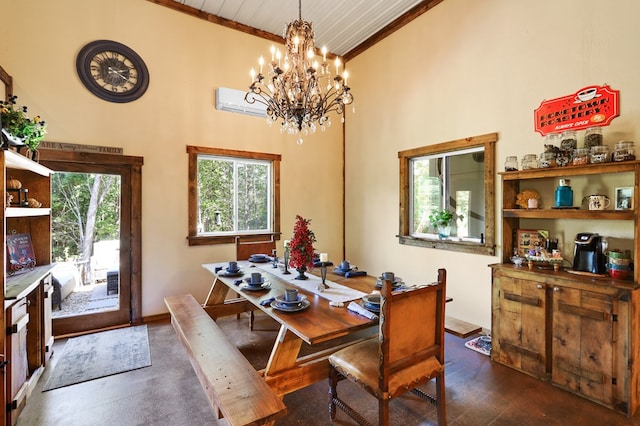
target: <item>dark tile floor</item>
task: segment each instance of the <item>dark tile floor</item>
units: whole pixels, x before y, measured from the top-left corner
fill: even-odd
[[[217,420],[172,328],[169,323],[151,323],[148,328],[153,366],[46,392],[41,391],[57,359],[55,352],[45,373],[30,396],[25,409],[17,421],[19,426],[36,425],[92,426],[105,425],[218,425],[226,422]],[[630,419],[611,410],[500,365],[491,362],[489,358],[465,348],[463,339],[447,334],[446,353],[447,416],[449,425],[521,425],[608,425],[613,426],[640,425],[640,412]],[[266,318],[258,317],[255,331],[249,332],[246,316],[238,320],[234,316],[219,320],[219,324],[253,364],[258,367],[264,366],[276,333],[275,325]],[[276,425],[329,425],[327,383],[321,382],[284,397],[289,414]],[[395,399],[391,405],[392,425],[432,425],[436,423],[435,409],[411,396]],[[377,405],[375,399],[345,381],[339,385],[340,394],[375,424]],[[338,412],[337,425],[354,425],[343,413]],[[61,351],[65,341],[57,341],[54,351]]]

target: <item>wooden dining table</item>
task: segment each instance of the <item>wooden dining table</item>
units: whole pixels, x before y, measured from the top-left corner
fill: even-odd
[[[203,307],[213,319],[250,310],[260,310],[281,325],[266,366],[261,373],[267,384],[279,395],[284,395],[328,378],[329,366],[327,359],[330,354],[346,346],[373,335],[377,332],[377,318],[370,319],[347,309],[348,302],[341,307],[330,306],[329,300],[317,294],[307,291],[276,275],[269,273],[268,269],[259,269],[249,262],[239,262],[244,275],[231,277],[223,275],[216,269],[226,265],[218,263],[201,265],[215,276]],[[300,294],[305,295],[310,304],[306,309],[295,312],[284,312],[267,305],[260,305],[262,301],[283,295],[288,288],[297,288]],[[375,290],[376,277],[362,276],[346,278],[333,272],[333,266],[327,269],[327,280],[368,294]],[[260,272],[270,287],[260,291],[245,291],[237,283],[251,276],[251,272]],[[319,349],[302,357],[301,350],[305,344]],[[229,289],[241,296],[234,299],[228,299]]]

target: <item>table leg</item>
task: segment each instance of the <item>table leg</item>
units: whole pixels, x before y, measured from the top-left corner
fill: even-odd
[[[216,319],[223,316],[234,315],[255,309],[249,301],[241,297],[229,300],[226,300],[227,293],[231,290],[225,284],[216,277],[213,282],[203,306],[204,310],[208,313],[211,318]]]
[[[279,372],[295,367],[296,363],[302,344],[302,340],[283,325],[281,327],[264,372],[266,376],[273,375]]]

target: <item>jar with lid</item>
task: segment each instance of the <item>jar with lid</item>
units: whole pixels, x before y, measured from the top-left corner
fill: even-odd
[[[517,156],[507,156],[505,161],[504,168],[505,166],[505,171],[517,171],[518,169],[518,165]]]
[[[522,162],[522,170],[534,169],[538,168],[538,160],[536,154],[527,154],[523,157]]]
[[[559,167],[564,167],[571,164],[572,160],[572,151],[565,150],[561,150],[556,153],[556,165]]]
[[[636,158],[635,154],[634,141],[621,141],[617,143],[611,157],[614,162],[635,160]]]
[[[585,147],[583,148],[578,148],[573,151],[573,157],[572,164],[575,165],[584,165],[589,164],[589,161],[590,149]]]
[[[545,168],[556,167],[556,154],[553,152],[544,152],[540,154],[539,167],[541,168]]]
[[[609,149],[607,145],[598,145],[590,148],[590,162],[593,164],[604,163],[609,161]]]
[[[585,133],[584,142],[584,148],[590,148],[593,146],[603,145],[603,136],[601,127],[591,127],[586,129]]]
[[[577,138],[575,130],[568,130],[561,133],[560,139],[560,149],[562,150],[571,151],[577,148]]]
[[[550,147],[559,147],[560,145],[560,134],[558,133],[550,133],[546,135],[544,145],[545,143],[545,148]]]

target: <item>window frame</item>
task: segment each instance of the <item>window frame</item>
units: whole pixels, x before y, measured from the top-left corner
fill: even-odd
[[[241,236],[243,241],[255,241],[262,240],[266,235],[276,239],[280,239],[280,169],[281,155],[255,152],[186,145],[186,149],[188,156],[188,239],[189,246],[204,245],[226,244],[235,243]],[[235,232],[223,235],[198,235],[197,229],[198,223],[198,185],[197,180],[198,158],[200,154],[222,157],[234,158],[246,160],[265,160],[271,162],[272,174],[272,226],[272,232]]]
[[[400,197],[399,232],[397,236],[400,244],[485,255],[495,255],[495,198],[494,194],[495,178],[495,144],[499,138],[497,133],[488,134],[445,142],[398,152],[399,163]],[[412,186],[410,181],[412,177],[411,168],[411,160],[416,158],[441,154],[453,154],[457,151],[462,151],[476,147],[484,147],[484,177],[485,199],[484,208],[485,212],[484,234],[485,238],[483,242],[449,240],[441,240],[424,236],[415,236],[410,233],[411,226]]]

